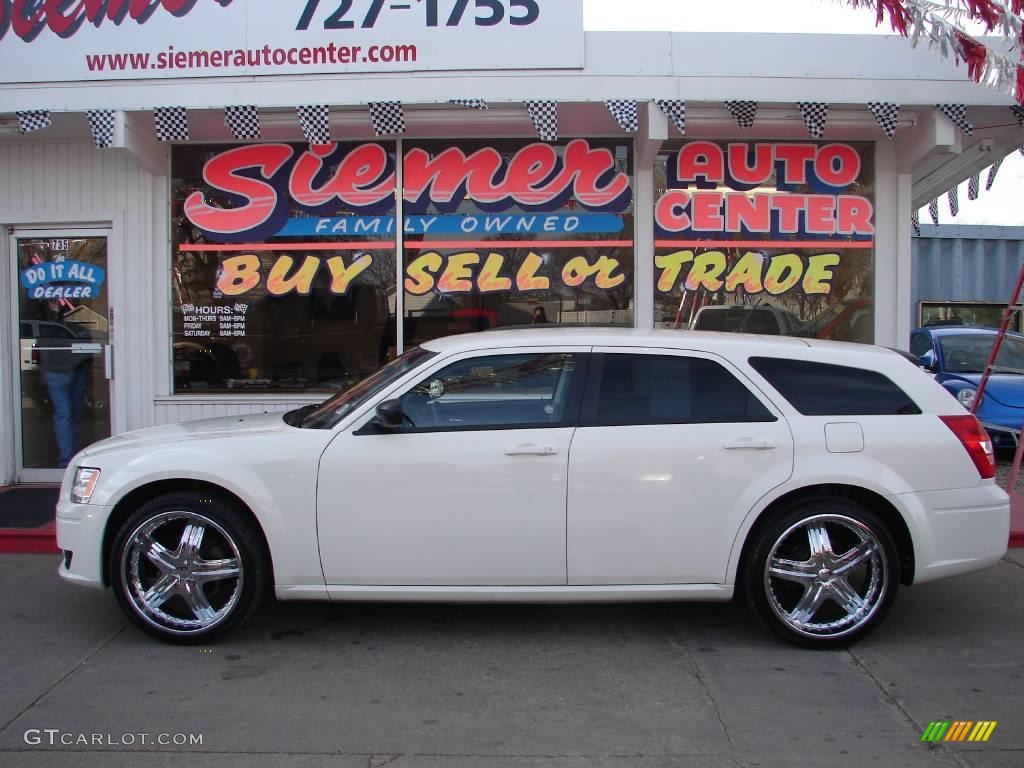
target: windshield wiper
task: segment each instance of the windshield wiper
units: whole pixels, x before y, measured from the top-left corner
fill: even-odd
[[[309,404],[288,412],[283,416],[286,423],[293,427],[302,428],[305,418],[311,411],[318,406],[315,404]]]

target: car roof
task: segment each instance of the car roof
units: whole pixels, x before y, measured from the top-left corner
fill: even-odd
[[[914,329],[913,333],[922,332],[938,337],[943,336],[972,335],[996,335],[997,329],[979,326],[930,326]],[[1024,335],[1013,331],[1008,331],[1007,336],[1024,339]]]

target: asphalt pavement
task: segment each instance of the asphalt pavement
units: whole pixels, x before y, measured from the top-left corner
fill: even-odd
[[[0,765],[41,767],[294,766],[441,768],[695,766],[797,767],[916,766],[1020,768],[1024,757],[1024,550],[1015,550],[988,572],[902,590],[885,625],[850,651],[812,652],[788,646],[758,624],[742,604],[490,606],[267,604],[243,630],[206,649],[159,644],[126,623],[110,594],[65,585],[55,574],[56,557],[29,555],[0,555]],[[998,721],[988,742],[929,745],[919,739],[931,720]]]

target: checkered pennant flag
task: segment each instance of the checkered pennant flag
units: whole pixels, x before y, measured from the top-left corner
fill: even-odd
[[[740,128],[751,128],[754,124],[758,105],[758,101],[734,101],[730,100],[725,102],[726,107],[732,117]]]
[[[369,108],[374,131],[377,136],[405,134],[406,126],[403,107],[401,101],[369,102]]]
[[[157,139],[162,142],[177,141],[187,141],[190,137],[187,112],[184,107],[159,107],[154,110],[154,120]]]
[[[893,139],[897,127],[901,105],[887,102],[872,102],[868,105],[870,111],[885,134],[888,139]]]
[[[50,112],[46,110],[17,111],[18,127],[19,133],[26,134],[39,130],[50,127],[52,122]]]
[[[657,100],[656,102],[660,109],[684,136],[686,132],[686,108],[684,100]]]
[[[969,136],[973,135],[973,126],[968,120],[966,114],[966,105],[960,104],[937,104],[936,107],[958,127]]]
[[[330,114],[328,105],[305,105],[297,107],[300,125],[307,142],[311,145],[324,145],[330,143]]]
[[[933,224],[938,225],[939,223],[939,210],[938,199],[936,198],[931,201],[928,205],[929,214]]]
[[[968,182],[968,199],[973,201],[979,199],[980,185],[980,171],[971,177]]]
[[[1011,109],[1020,127],[1024,128],[1024,106],[1016,105],[1012,105]]]
[[[947,196],[948,203],[951,215],[955,217],[959,214],[959,200],[958,187],[955,186],[948,191]]]
[[[993,163],[993,164],[989,169],[985,187],[986,191],[990,191],[1004,158],[1000,158]]]
[[[482,110],[487,110],[489,107],[485,100],[481,99],[450,99],[449,103],[471,109]]]
[[[525,101],[529,116],[540,138],[544,141],[556,141],[558,137],[558,104],[554,101]]]
[[[96,147],[102,149],[112,147],[114,142],[115,114],[115,110],[87,110],[87,115],[93,140]]]
[[[261,135],[261,126],[258,107],[253,105],[234,105],[225,107],[225,124],[229,129],[236,140],[248,140],[259,139]]]
[[[798,106],[808,131],[811,136],[818,139],[823,137],[829,109],[829,104],[820,102],[799,102]]]
[[[618,124],[624,131],[632,133],[638,131],[639,127],[639,123],[637,103],[635,100],[606,100],[605,104],[611,114]]]
[[[920,225],[920,215],[919,210],[915,209],[912,213],[911,217],[912,229],[914,235],[920,236],[921,232]]]

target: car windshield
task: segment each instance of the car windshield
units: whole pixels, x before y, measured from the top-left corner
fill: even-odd
[[[970,334],[944,336],[939,339],[945,370],[951,373],[982,373],[995,339],[995,335]],[[1006,337],[1003,342],[996,364],[997,367],[1017,369],[1013,371],[996,371],[1003,373],[1024,373],[1024,339]]]
[[[344,391],[333,396],[321,404],[290,412],[286,416],[286,421],[294,426],[310,429],[329,429],[347,414],[412,369],[437,354],[416,346],[376,372]]]
[[[845,309],[845,305],[840,303],[832,305],[810,320],[805,324],[801,330],[806,332],[810,335],[816,335],[830,323]]]

